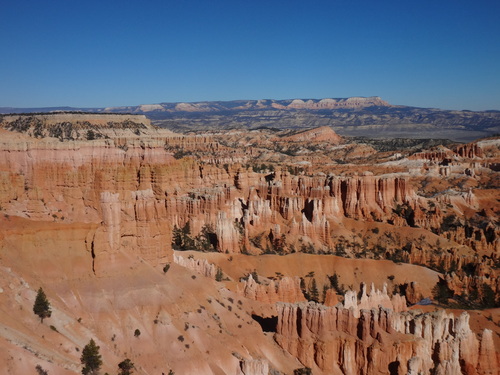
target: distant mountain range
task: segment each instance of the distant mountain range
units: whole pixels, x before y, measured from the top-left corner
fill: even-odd
[[[392,105],[378,97],[352,97],[346,98],[271,100],[273,99],[255,100],[213,101],[186,103],[165,103],[118,107],[96,108],[53,107],[47,108],[18,108],[0,107],[0,113],[23,113],[65,111],[78,111],[100,113],[125,113],[144,114],[156,125],[169,128],[175,131],[193,131],[231,129],[253,129],[265,127],[278,129],[289,128],[309,128],[321,126],[330,126],[340,134],[345,135],[430,137],[467,140],[500,133],[500,111],[462,111]]]
[[[329,109],[352,108],[363,108],[373,106],[391,106],[390,104],[379,97],[350,97],[352,98],[322,99],[300,99],[278,100],[267,99],[259,100],[212,101],[186,103],[184,102],[170,103],[148,104],[132,106],[97,108],[57,107],[35,108],[22,108],[0,107],[0,113],[22,113],[64,111],[106,112],[119,113],[123,112],[144,114],[151,113],[163,113],[161,112],[174,113],[184,112],[193,113],[216,112],[277,109],[284,110],[311,109],[309,110]]]

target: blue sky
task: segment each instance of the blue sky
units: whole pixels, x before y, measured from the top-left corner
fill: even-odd
[[[61,106],[92,107],[131,105],[168,102],[273,98],[272,99],[378,96],[394,104],[449,109],[500,110],[500,2],[494,1],[335,1],[237,1],[192,1],[188,0],[98,1],[5,1],[0,4],[0,106],[23,107]]]

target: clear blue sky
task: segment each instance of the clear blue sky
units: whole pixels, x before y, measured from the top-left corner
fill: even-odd
[[[500,4],[499,0],[387,1],[314,0],[308,1],[226,1],[154,0],[132,1],[4,0],[0,7],[0,106],[25,107],[56,106],[97,107],[147,104],[165,102],[270,98],[274,99],[364,96],[379,96],[394,104],[451,109],[500,109]]]

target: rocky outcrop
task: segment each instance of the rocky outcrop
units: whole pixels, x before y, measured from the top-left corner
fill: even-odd
[[[423,293],[421,288],[418,282],[414,281],[404,285],[404,293],[405,297],[409,304],[415,304],[420,301],[426,297]]]
[[[251,299],[265,303],[288,302],[297,302],[306,301],[300,287],[300,278],[296,277],[283,277],[277,280],[272,280],[260,278],[258,283],[250,274],[247,279],[243,281],[243,285],[238,287],[239,292],[244,296]]]
[[[494,349],[491,337],[491,331],[485,329],[479,338],[470,330],[468,322],[469,316],[466,312],[456,318],[442,310],[434,313],[404,312],[399,313],[382,307],[360,311],[359,317],[355,317],[355,309],[342,307],[326,307],[315,304],[278,304],[278,325],[275,337],[278,344],[308,367],[318,367],[326,373],[353,374],[405,373],[424,374],[436,373],[445,374],[489,374],[498,369],[500,359]]]
[[[463,158],[473,159],[476,158],[481,158],[485,155],[484,154],[480,146],[476,143],[469,143],[471,144],[460,145],[462,146],[457,146],[454,150],[456,154]]]
[[[291,176],[285,172],[277,177],[267,186],[259,186],[259,192],[266,191],[271,204],[271,211],[281,212],[284,218],[299,217],[302,212],[309,222],[320,221],[324,217],[329,218],[341,216],[372,220],[374,216],[378,218],[391,217],[393,209],[397,203],[404,203],[415,205],[417,197],[415,193],[404,178],[392,177],[376,177],[368,172],[361,176],[351,177],[346,178],[333,176],[303,177]]]
[[[206,259],[194,259],[194,257],[190,257],[186,258],[180,255],[174,255],[174,262],[179,265],[189,269],[209,278],[215,279],[217,272],[217,267],[213,264],[209,263]]]
[[[13,131],[21,132],[37,138],[54,137],[61,141],[68,140],[93,140],[117,135],[125,137],[136,136],[143,134],[147,134],[155,130],[149,119],[142,115],[100,114],[78,113],[66,113],[5,115],[0,116],[0,127]]]
[[[244,360],[244,359],[240,361],[240,366],[236,374],[239,375],[269,375],[269,363],[265,360],[256,359],[250,360]]]
[[[171,230],[166,213],[164,189],[160,186],[169,182],[165,178],[174,160],[156,140],[146,144],[131,140],[126,150],[116,147],[110,147],[109,141],[81,142],[63,142],[47,140],[37,141],[25,139],[2,146],[0,166],[2,173],[0,188],[0,201],[4,213],[42,221],[79,222],[100,224],[98,228],[88,239],[97,272],[106,267],[105,262],[120,251],[138,255],[154,264],[169,256]],[[163,164],[162,172],[157,168]]]
[[[363,282],[361,285],[360,296],[359,300],[355,291],[349,291],[345,293],[343,305],[345,309],[349,309],[353,312],[353,316],[359,318],[362,310],[368,310],[380,307],[392,310],[398,312],[407,311],[407,309],[405,297],[398,294],[393,295],[392,298],[388,296],[386,283],[384,285],[382,291],[375,289],[374,285],[372,282],[369,294],[367,295],[366,286]]]
[[[329,142],[329,144],[338,144],[343,140],[340,136],[334,132],[332,128],[324,126],[300,132],[296,134],[278,139],[275,141],[286,142]]]
[[[5,126],[16,121],[25,119],[28,121],[39,121],[45,125],[54,125],[62,123],[70,123],[87,124],[87,126],[102,127],[125,127],[130,123],[140,124],[152,130],[151,122],[146,116],[142,115],[118,114],[110,114],[88,113],[83,112],[73,113],[62,112],[56,113],[30,114],[8,115],[0,116],[1,123]]]

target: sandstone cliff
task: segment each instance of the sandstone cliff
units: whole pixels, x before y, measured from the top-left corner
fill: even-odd
[[[282,347],[300,360],[307,367],[318,368],[326,373],[335,374],[356,374],[402,373],[427,374],[433,373],[444,374],[490,374],[497,373],[500,362],[500,358],[495,351],[490,330],[484,330],[478,338],[470,329],[468,323],[469,315],[464,312],[458,318],[443,311],[423,314],[417,311],[399,313],[381,306],[360,311],[357,317],[355,309],[344,307],[326,307],[315,304],[279,304],[278,309],[278,325],[275,339]],[[487,357],[483,353],[490,353]]]

